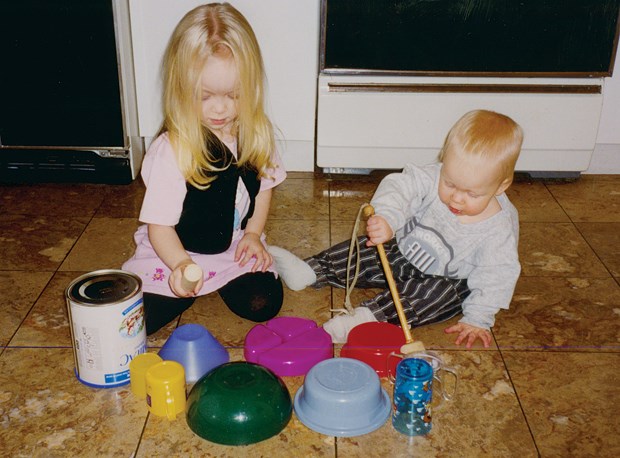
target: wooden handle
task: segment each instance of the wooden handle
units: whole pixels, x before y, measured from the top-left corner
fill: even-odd
[[[383,244],[377,244],[377,248],[384,272],[397,312],[399,320],[405,336],[406,343],[411,343],[413,339],[400,299],[392,273],[391,268],[384,249]],[[374,214],[374,209],[371,205],[367,205],[363,210],[364,216],[368,218]]]
[[[197,284],[199,280],[203,277],[203,273],[201,268],[196,264],[189,264],[184,268],[183,272],[183,276],[181,281],[181,285],[185,291],[193,291]]]

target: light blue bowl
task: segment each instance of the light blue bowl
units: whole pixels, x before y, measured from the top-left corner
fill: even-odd
[[[206,328],[198,324],[186,324],[177,328],[170,336],[158,354],[162,359],[175,361],[179,363],[184,367],[186,376],[186,382],[189,384],[196,383],[201,377],[214,368],[229,361],[229,355],[225,347],[218,342],[210,333]]]
[[[390,416],[391,404],[389,396],[381,386],[377,373],[367,364],[358,360],[347,358],[332,358],[321,362],[310,369],[305,378],[303,386],[298,389],[294,401],[294,410],[299,420],[310,429],[323,434],[341,437],[353,437],[371,432],[382,426]]]

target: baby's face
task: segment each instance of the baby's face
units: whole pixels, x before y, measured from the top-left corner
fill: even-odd
[[[454,215],[466,217],[474,217],[482,215],[495,200],[495,196],[501,194],[508,186],[499,174],[496,166],[490,165],[480,158],[469,158],[465,159],[453,154],[448,154],[444,158],[440,176],[439,193],[440,199]]]

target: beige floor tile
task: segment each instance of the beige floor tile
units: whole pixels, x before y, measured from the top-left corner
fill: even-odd
[[[295,179],[326,179],[326,178],[323,173],[317,172],[303,172],[287,171],[287,175],[286,179],[288,180]]]
[[[0,290],[2,294],[0,301],[0,321],[2,325],[0,328],[0,345],[3,346],[7,345],[15,332],[23,328],[22,322],[26,316],[52,276],[52,272],[32,272],[10,271],[0,272]]]
[[[344,181],[340,180],[331,181],[329,194],[330,198],[330,213],[332,221],[354,221],[362,204],[369,203],[380,181],[365,179],[361,179]]]
[[[620,277],[620,223],[577,223],[576,225],[581,234],[614,277]]]
[[[44,216],[35,216],[0,214],[0,257],[3,261],[3,268],[9,270],[27,270],[50,271],[56,270],[63,261],[90,220],[88,217]]]
[[[99,217],[132,218],[138,218],[145,191],[145,187],[142,180],[138,179],[127,185],[111,185],[106,187],[103,200],[97,211],[95,216]]]
[[[135,248],[133,236],[139,224],[135,218],[93,218],[59,269],[63,271],[93,271],[103,269],[119,269],[123,263],[133,255]]]
[[[546,186],[574,222],[620,222],[620,184],[617,179],[611,180],[594,176],[583,176],[579,181],[569,184],[547,184]]]
[[[331,294],[330,288],[315,289],[313,288],[307,288],[301,291],[291,291],[285,285],[284,290],[284,301],[282,309],[279,315],[284,316],[295,316],[313,320],[320,326],[331,317],[330,309],[332,305]]]
[[[354,220],[349,221],[338,221],[330,225],[330,237],[332,242],[330,246],[332,246],[345,241],[350,241],[353,236],[354,224]],[[361,218],[360,220],[356,234],[358,237],[365,234],[365,220]]]
[[[457,393],[453,401],[437,402],[438,395],[433,394],[432,431],[426,436],[410,437],[402,434],[393,428],[390,418],[379,430],[361,436],[337,439],[338,456],[355,457],[406,457],[410,456],[439,457],[451,456],[466,457],[537,457],[535,447],[519,405],[517,398],[498,352],[455,351],[443,353],[446,364],[456,367],[459,377]],[[384,387],[391,398],[393,389],[386,379],[382,379]]]
[[[576,228],[570,223],[521,223],[519,246],[519,254],[522,270],[521,275],[526,277],[539,276],[589,277],[610,277],[609,273]]]
[[[79,382],[74,374],[74,361],[71,349],[7,349],[0,357],[0,445],[3,456],[18,457],[54,457],[83,456],[87,457],[130,456],[137,447],[147,414],[147,405],[133,396],[128,386],[118,388],[98,389],[90,388]]]
[[[279,246],[291,251],[302,259],[315,254],[323,250],[329,246],[329,223],[328,221],[280,220],[269,220],[265,231],[267,236],[267,244]]]
[[[57,272],[39,297],[11,342],[11,346],[71,347],[72,343],[69,325],[65,292],[70,283],[85,272]]]
[[[328,184],[327,180],[307,179],[291,179],[283,182],[274,190],[270,209],[269,220],[329,220],[329,207]]]
[[[618,312],[620,304],[620,288],[613,278],[586,278],[522,277],[519,281],[509,310],[505,310],[499,313],[493,332],[500,348],[523,350],[591,351],[595,352],[618,351],[620,339],[620,316]]]
[[[59,216],[70,217],[81,216],[92,217],[102,201],[106,190],[105,185],[85,184],[24,184],[22,185],[0,186],[0,200],[3,213],[11,214]]]
[[[147,347],[158,351],[166,342],[172,333],[178,326],[180,322],[181,317],[177,317],[169,323],[151,335],[147,337]]]
[[[181,318],[180,325],[191,323],[201,324],[206,327],[219,342],[226,347],[233,348],[242,348],[245,336],[256,323],[242,318],[231,312],[217,293],[213,293],[208,295],[199,297],[190,309],[184,312]]]
[[[620,453],[620,442],[618,436],[620,421],[617,413],[620,388],[618,381],[620,374],[620,353],[594,355],[588,353],[528,352],[503,352],[504,359],[541,456],[546,457],[617,457]]]
[[[562,208],[542,182],[515,182],[507,191],[508,197],[518,210],[520,222],[568,222],[570,220]]]

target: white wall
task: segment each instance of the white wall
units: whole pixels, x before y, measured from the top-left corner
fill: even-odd
[[[620,174],[620,56],[617,55],[614,69],[613,76],[605,79],[603,105],[597,138],[594,152],[588,169],[583,173],[592,174]]]
[[[318,69],[319,17],[319,0],[228,0],[231,4],[241,11],[251,24],[261,47],[268,81],[267,110],[278,131],[279,147],[285,166],[288,170],[303,171],[314,171],[314,137],[316,82]],[[158,130],[162,120],[161,101],[161,61],[166,46],[173,29],[185,13],[204,2],[204,0],[129,0],[130,9],[140,135],[149,142]]]

